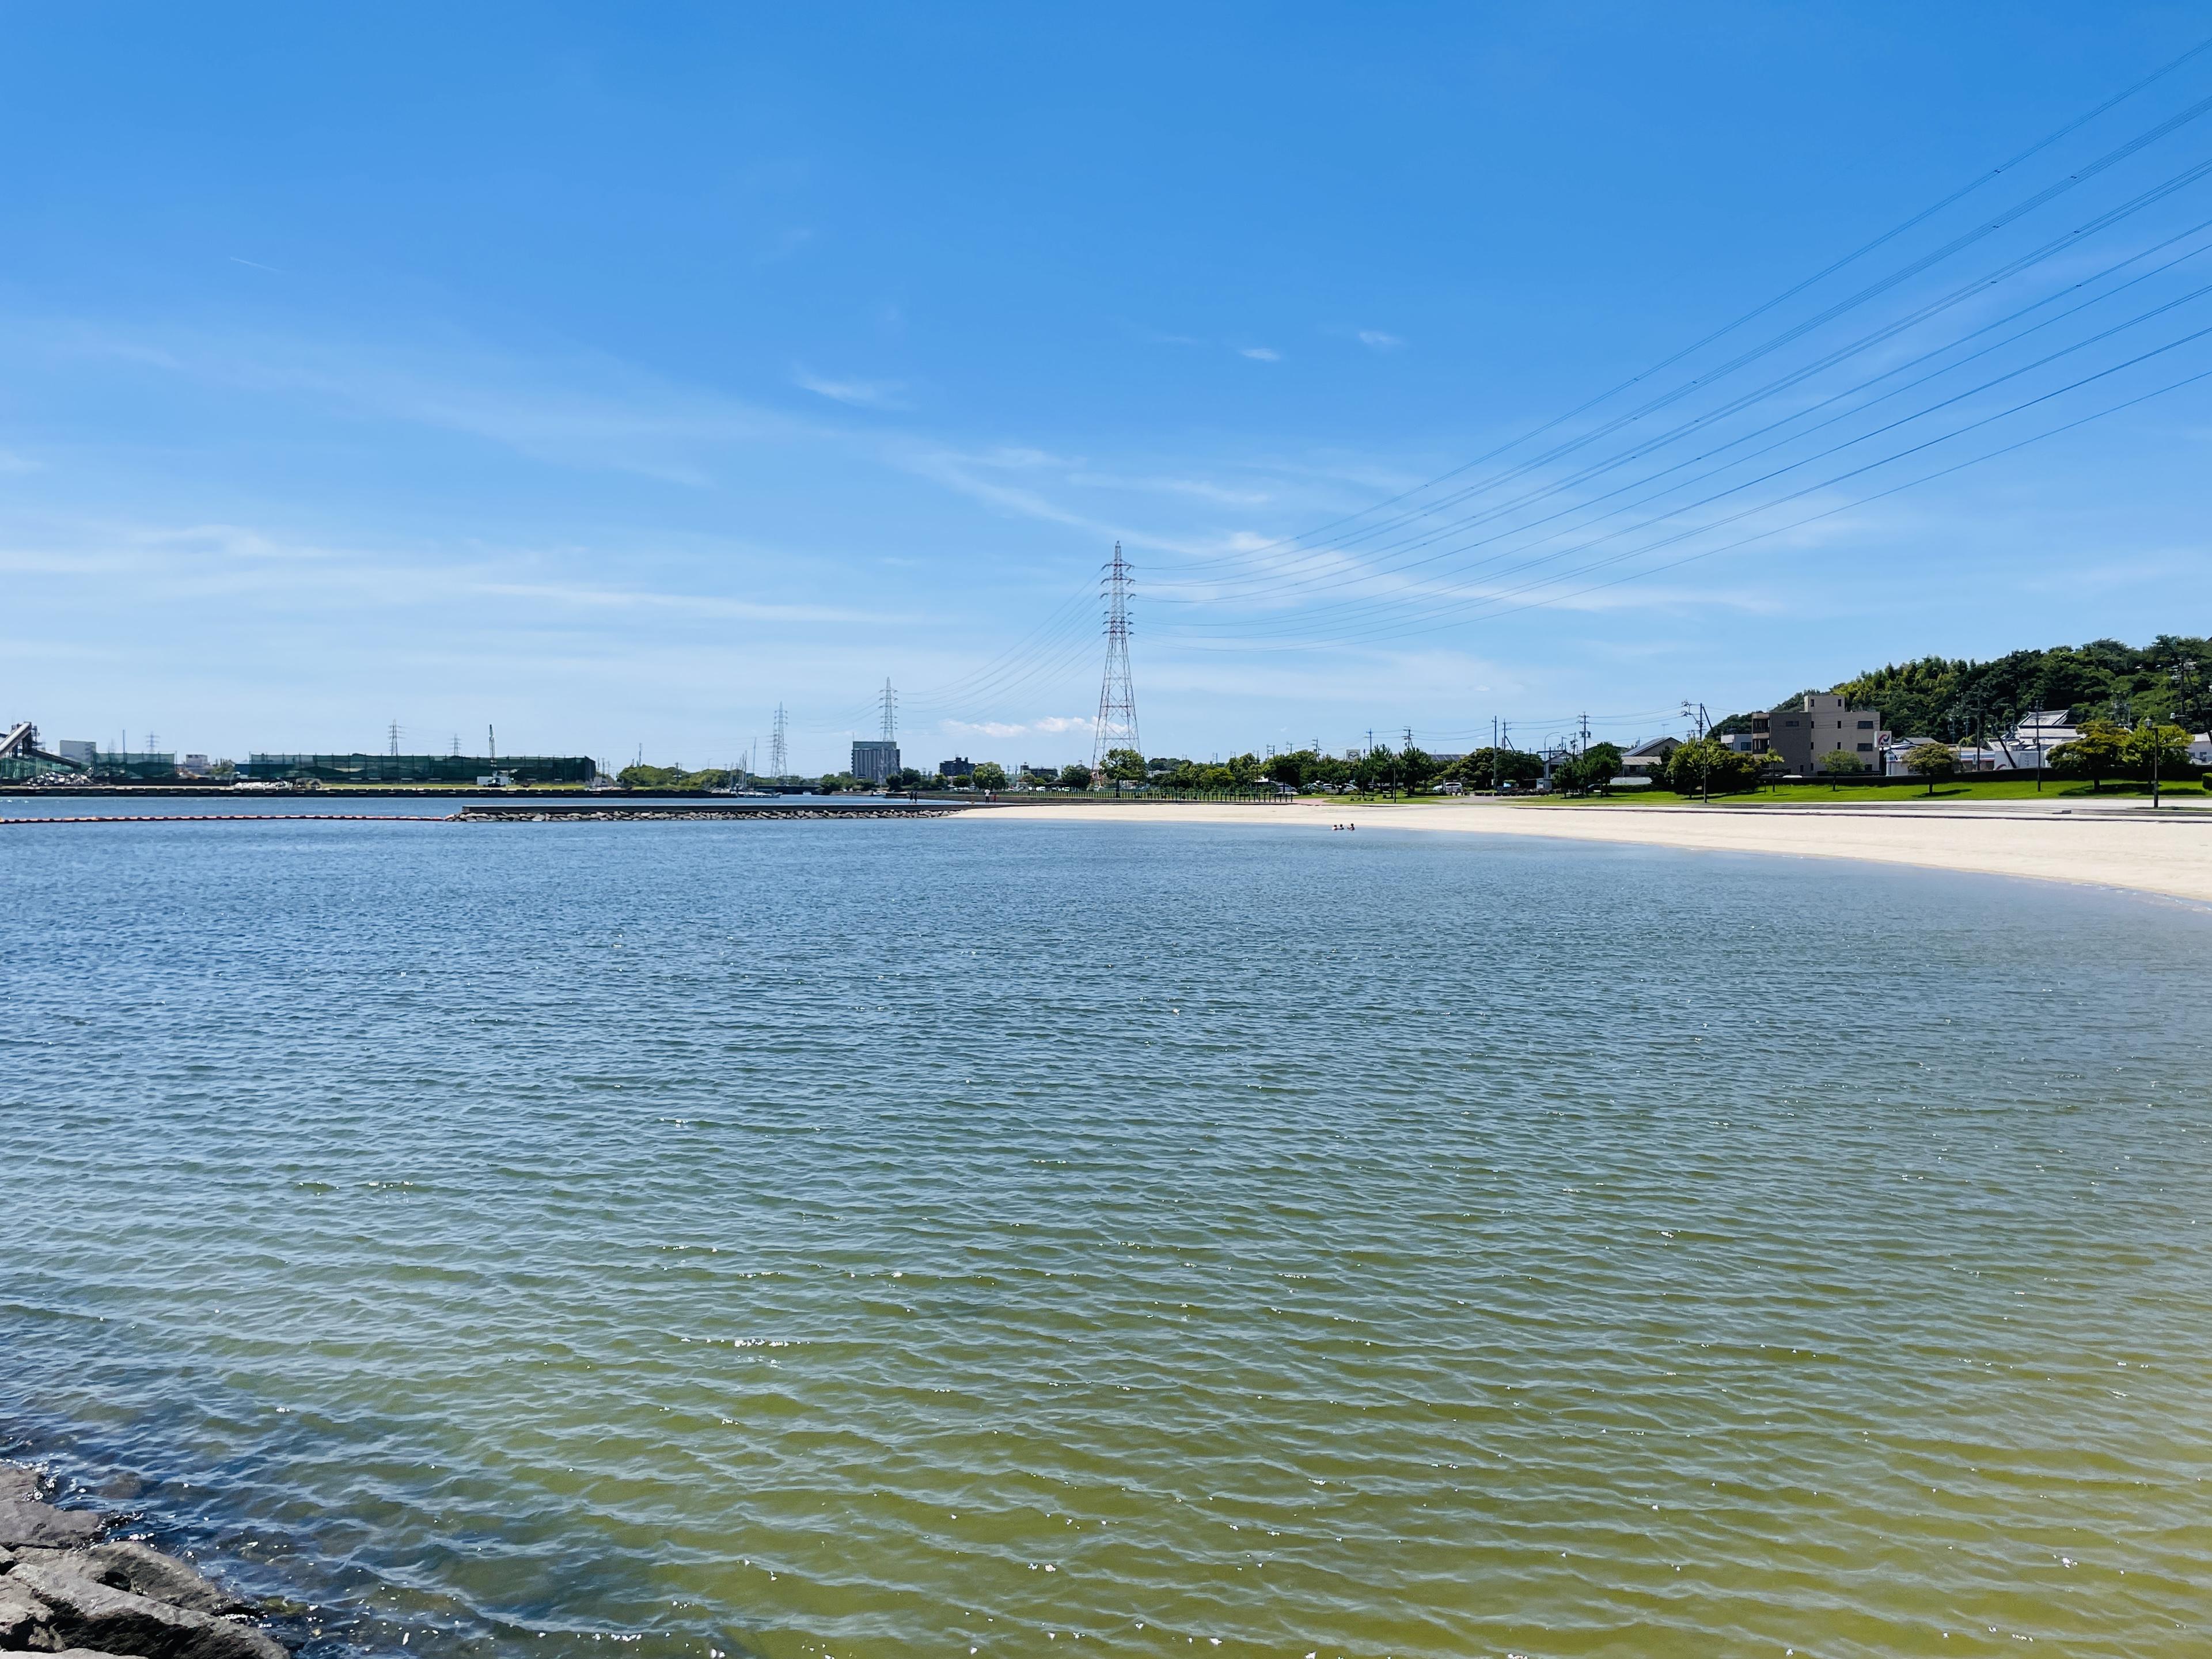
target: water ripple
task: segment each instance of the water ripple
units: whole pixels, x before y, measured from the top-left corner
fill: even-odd
[[[287,1632],[320,1659],[363,1649],[456,1655],[839,1656],[1073,1650],[1361,1656],[2012,1653],[2027,1637],[2076,1656],[2185,1651],[2209,1624],[2206,1084],[2185,1037],[2212,983],[2203,918],[2118,896],[1903,870],[1503,840],[940,822],[660,826],[135,825],[15,836],[0,872],[11,1024],[0,1038],[0,1428],[106,1504],[294,1610]]]

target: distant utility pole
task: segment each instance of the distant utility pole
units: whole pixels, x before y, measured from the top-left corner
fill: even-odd
[[[1499,744],[1500,738],[1498,717],[1493,715],[1493,739],[1492,749],[1493,762],[1493,774],[1492,788],[1494,793],[1499,787],[1500,769]]]
[[[1106,653],[1094,738],[1093,768],[1102,766],[1109,750],[1124,748],[1141,752],[1128,647],[1130,627],[1128,600],[1133,581],[1132,568],[1124,558],[1118,540],[1101,580],[1106,599],[1104,626]]]
[[[1413,728],[1407,726],[1403,728],[1403,739],[1402,749],[1410,750],[1413,745]]]
[[[397,757],[399,754],[400,726],[396,719],[390,722],[388,728],[388,753],[391,757]]]
[[[784,780],[788,769],[787,739],[787,718],[785,706],[779,702],[775,713],[770,750],[770,772],[778,781]]]
[[[896,696],[891,682],[888,676],[879,694],[881,739],[886,743],[895,742],[896,735]]]
[[[1589,716],[1586,711],[1580,715],[1580,740],[1578,752],[1587,752],[1590,734]]]

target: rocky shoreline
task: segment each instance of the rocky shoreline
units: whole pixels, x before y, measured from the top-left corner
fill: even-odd
[[[245,1620],[258,1610],[180,1560],[129,1539],[105,1539],[108,1521],[94,1512],[61,1508],[47,1501],[48,1484],[36,1468],[0,1462],[0,1651],[60,1655],[75,1659],[289,1659],[283,1644]]]
[[[802,819],[930,818],[946,817],[966,809],[957,805],[786,807],[769,809],[674,806],[533,811],[527,808],[469,806],[453,815],[451,821],[475,823],[580,823],[764,820],[780,822]]]

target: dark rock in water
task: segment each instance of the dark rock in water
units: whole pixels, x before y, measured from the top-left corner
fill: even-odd
[[[9,1578],[0,1577],[0,1649],[14,1650],[31,1647],[51,1623],[51,1610],[28,1588]]]
[[[251,1606],[215,1584],[184,1562],[137,1542],[126,1540],[100,1544],[72,1557],[73,1569],[112,1587],[197,1612],[219,1613],[248,1611]]]
[[[130,1659],[130,1656],[114,1655],[94,1650],[79,1648],[65,1649],[60,1653],[51,1656],[51,1659]],[[42,1655],[40,1659],[47,1659],[46,1656]]]
[[[23,1465],[0,1462],[0,1502],[24,1502],[35,1500],[39,1495],[40,1479],[39,1471]]]
[[[27,1563],[17,1566],[5,1582],[27,1589],[52,1610],[52,1628],[58,1639],[143,1659],[286,1659],[286,1650],[270,1638],[244,1625],[114,1588],[57,1565]]]
[[[88,1543],[97,1537],[105,1523],[99,1516],[87,1512],[63,1510],[33,1499],[0,1499],[0,1547],[39,1546],[68,1547]]]

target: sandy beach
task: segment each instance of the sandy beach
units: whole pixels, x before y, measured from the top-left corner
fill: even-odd
[[[1662,806],[1485,800],[1356,805],[1331,802],[1256,804],[1059,802],[1010,808],[1031,818],[1097,819],[1106,814],[1133,822],[1302,824],[1328,834],[1333,823],[1454,834],[1528,836],[1567,840],[1659,845],[1696,850],[1863,860],[2111,887],[2212,904],[2212,811],[2198,807],[2152,811],[2138,804],[2106,809],[2073,802],[2063,806],[1891,804],[1835,808]]]

